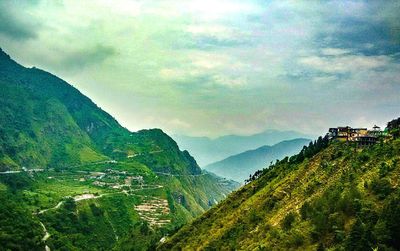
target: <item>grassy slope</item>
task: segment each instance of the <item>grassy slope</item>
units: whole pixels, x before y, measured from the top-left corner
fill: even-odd
[[[399,249],[398,237],[400,209],[399,205],[400,163],[400,140],[358,150],[343,144],[333,144],[310,159],[305,160],[299,164],[280,163],[257,180],[248,184],[208,211],[192,223],[184,227],[159,248],[163,250],[176,249],[193,250],[200,249],[219,250],[223,249],[230,250],[236,249],[253,250],[286,250],[290,249],[311,250],[328,248],[354,250],[364,250],[379,247],[384,250],[391,246]],[[390,209],[390,215],[385,214]]]

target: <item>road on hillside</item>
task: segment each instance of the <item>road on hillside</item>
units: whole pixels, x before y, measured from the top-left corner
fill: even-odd
[[[191,177],[202,176],[207,175],[207,173],[195,174],[175,174],[160,172],[153,172],[160,175],[170,176],[179,177]]]

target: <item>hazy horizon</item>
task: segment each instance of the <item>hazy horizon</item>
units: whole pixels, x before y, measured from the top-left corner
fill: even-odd
[[[128,0],[114,2],[105,0],[97,1],[1,1],[0,6],[0,47],[14,59],[26,66],[34,66],[50,72],[74,85],[103,109],[111,114],[124,126],[133,131],[148,128],[161,128],[171,134],[214,137],[229,135],[251,135],[270,129],[291,130],[314,135],[324,134],[329,127],[344,125],[369,128],[376,124],[384,127],[386,122],[399,116],[400,70],[400,23],[398,16],[400,5],[398,1],[373,2],[367,1],[329,1],[322,3],[303,1],[239,1],[231,0],[209,1],[189,0],[184,2]]]

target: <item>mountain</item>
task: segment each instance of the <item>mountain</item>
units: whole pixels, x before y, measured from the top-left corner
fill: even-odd
[[[225,159],[211,164],[203,168],[220,176],[240,182],[244,182],[248,177],[256,171],[262,169],[271,162],[297,153],[306,145],[308,145],[311,140],[307,139],[296,139],[279,142],[281,143],[270,146],[264,146],[235,155],[229,157]]]
[[[328,144],[323,140],[293,157],[282,160],[254,176],[253,181],[232,194],[222,202],[208,211],[192,223],[185,226],[159,246],[159,250],[400,250],[400,139],[386,139],[370,147],[360,147],[340,142],[332,142]]]
[[[266,130],[264,132],[248,136],[230,135],[220,137],[213,139],[205,137],[194,137],[179,135],[174,135],[172,136],[177,142],[181,149],[185,149],[192,153],[198,162],[202,167],[210,164],[214,162],[222,160],[230,156],[241,153],[250,149],[255,149],[267,145],[271,145],[287,140],[298,138],[315,138],[312,136],[303,134],[298,132],[292,131]]]
[[[202,171],[187,151],[181,152],[174,141],[159,129],[145,130],[133,133],[119,125],[115,119],[95,105],[91,100],[83,95],[76,89],[57,77],[36,68],[26,69],[10,59],[5,53],[0,52],[0,83],[2,90],[0,99],[2,110],[0,114],[0,124],[1,140],[0,144],[1,156],[0,167],[4,170],[11,168],[16,169],[21,166],[41,168],[47,167],[64,168],[68,166],[113,159],[126,159],[128,155],[139,155],[144,152],[157,152],[157,162],[150,165],[151,169],[157,171],[167,171],[179,173],[198,174]],[[150,160],[145,157],[140,157],[141,162],[148,164]]]
[[[138,250],[147,249],[161,238],[163,234],[189,221],[216,203],[237,187],[237,183],[219,177],[201,170],[192,156],[186,151],[180,151],[175,141],[159,129],[154,129],[131,132],[122,126],[113,118],[75,88],[56,76],[36,68],[25,68],[14,61],[0,49],[0,197],[2,201],[0,208],[0,246],[7,250],[43,250],[46,245],[53,250],[110,250],[130,234],[142,240],[133,249]]]

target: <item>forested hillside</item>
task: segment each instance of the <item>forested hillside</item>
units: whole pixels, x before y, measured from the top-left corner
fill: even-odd
[[[155,170],[195,174],[200,174],[200,169],[187,152],[180,152],[175,142],[160,130],[145,130],[134,133],[120,126],[115,119],[95,105],[92,101],[66,82],[44,71],[34,68],[25,68],[15,62],[4,52],[0,50],[0,85],[2,90],[0,100],[2,108],[0,115],[0,130],[1,134],[0,149],[0,167],[4,170],[20,168],[24,166],[28,168],[43,168],[47,167],[60,168],[68,168],[75,165],[113,159],[123,159],[143,153],[157,153],[157,159],[151,159],[140,156],[140,162],[151,163],[150,167]]]
[[[160,129],[154,129],[131,132],[120,125],[117,121],[69,84],[50,73],[34,68],[25,68],[14,61],[4,52],[0,51],[0,194],[1,199],[0,210],[0,247],[13,250],[43,250],[46,245],[52,250],[111,250],[131,234],[142,240],[129,246],[136,250],[147,249],[156,244],[163,235],[189,221],[222,199],[239,184],[202,171],[188,151],[180,151],[177,144]]]
[[[286,158],[264,170],[256,173],[248,184],[232,194],[225,200],[167,239],[165,243],[158,248],[162,250],[335,250],[400,250],[400,139],[396,138],[399,127],[395,120],[389,123],[392,138],[383,139],[373,146],[361,147],[341,142],[328,142],[326,138],[320,139],[291,158]]]

